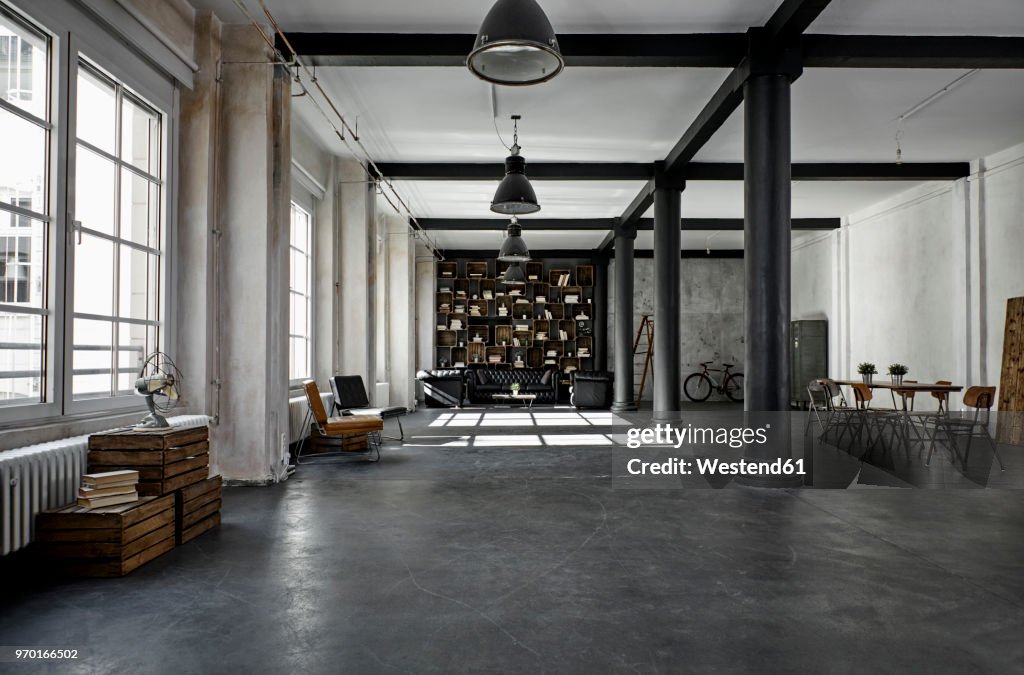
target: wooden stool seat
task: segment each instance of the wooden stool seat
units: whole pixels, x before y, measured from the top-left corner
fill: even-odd
[[[382,418],[365,415],[353,415],[328,418],[322,425],[324,432],[328,435],[332,435],[366,433],[383,430],[384,426]]]

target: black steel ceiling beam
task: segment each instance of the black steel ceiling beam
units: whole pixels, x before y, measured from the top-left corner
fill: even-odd
[[[961,69],[1024,69],[1024,37],[963,36],[839,35],[809,34],[803,36],[801,42],[804,66],[822,68],[880,68]]]
[[[766,62],[779,58],[784,61],[792,45],[829,4],[830,0],[784,0],[762,28],[748,30],[747,56],[734,68],[668,154],[659,169],[667,176],[681,176],[686,166],[743,101],[743,84],[750,75],[752,68],[762,68]],[[654,197],[649,183],[637,196],[620,218],[621,222],[628,223],[641,217]],[[799,64],[787,63],[792,79],[799,76]],[[610,240],[605,246],[611,246]]]
[[[598,251],[590,249],[552,249],[533,251],[534,259],[554,259],[590,261]],[[680,258],[731,259],[743,258],[744,253],[743,249],[710,249],[710,253],[707,249],[681,249]],[[469,259],[486,260],[494,258],[496,251],[492,249],[488,250],[472,249],[443,249],[438,252],[445,259]],[[634,251],[634,258],[653,258],[653,249],[638,249]]]
[[[545,230],[566,231],[604,231],[614,228],[617,219],[611,218],[574,219],[540,218],[527,218],[520,219],[524,232]],[[493,218],[420,218],[416,220],[423,230],[468,231],[504,231],[509,221],[505,219]],[[717,231],[722,230],[743,231],[745,221],[741,218],[683,218],[680,223],[682,231]],[[797,218],[792,220],[792,229],[797,230],[825,230],[838,229],[840,225],[840,218]],[[637,230],[653,230],[653,219],[641,218],[636,223]]]
[[[569,162],[527,162],[526,173],[531,180],[648,180],[653,174],[652,163]],[[441,180],[458,181],[489,180],[500,181],[505,172],[503,164],[499,162],[477,163],[420,163],[376,162],[382,173],[393,180]]]
[[[692,34],[558,34],[559,44],[567,66],[602,67],[734,67],[743,56],[746,48],[745,34],[740,33],[702,33]],[[328,33],[288,32],[287,38],[297,53],[311,64],[322,66],[440,66],[463,67],[477,37],[472,34],[366,33]],[[278,48],[289,53],[279,35],[276,39]]]
[[[830,162],[826,163],[793,163],[792,168],[792,179],[802,181],[853,181],[906,180],[954,180],[969,175],[970,167],[968,162],[902,163],[887,162],[871,163]],[[527,172],[531,180],[548,181],[573,181],[650,180],[654,172],[654,164],[624,163],[561,162],[557,163],[530,163]],[[500,163],[384,163],[376,164],[389,179],[398,180],[499,181],[503,175],[504,169]],[[691,162],[680,168],[680,176],[687,181],[741,181],[744,177],[743,163],[709,162]]]
[[[1024,37],[978,36],[931,36],[806,34],[801,39],[804,66],[822,68],[891,68],[1024,69]],[[709,34],[563,34],[559,39],[568,66],[610,67],[735,67],[746,55],[746,36],[741,33],[713,33]],[[286,34],[293,47],[308,63],[323,66],[437,66],[464,67],[475,38],[473,34],[325,33],[296,32]],[[794,3],[780,7],[791,20],[774,33],[791,39],[796,26],[804,24],[816,9],[815,4]],[[276,45],[285,53],[289,52],[279,35]]]

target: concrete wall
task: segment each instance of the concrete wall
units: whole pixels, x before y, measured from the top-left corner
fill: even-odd
[[[416,399],[415,375],[416,367],[416,326],[414,322],[416,289],[415,258],[416,244],[406,220],[395,214],[390,214],[385,218],[387,241],[388,273],[386,299],[389,319],[388,348],[388,381],[390,385],[390,404],[415,409]]]
[[[793,249],[793,318],[828,317],[832,324],[832,377],[853,377],[858,361],[873,361],[882,372],[894,360],[909,365],[911,378],[921,380],[950,379],[959,383],[999,385],[1006,299],[1024,295],[1024,270],[1019,261],[1024,246],[1024,143],[972,163],[972,176],[952,183],[927,183],[846,217],[841,230],[813,243]],[[831,277],[831,292],[807,283],[807,279]]]
[[[355,160],[342,160],[339,170],[341,200],[339,204],[340,227],[339,252],[341,260],[341,296],[340,369],[343,373],[361,375],[372,393],[376,373],[373,360],[374,346],[374,314],[372,284],[376,269],[370,265],[375,245],[373,236],[373,195],[372,186],[365,184],[366,173]]]
[[[743,324],[744,300],[744,268],[742,259],[690,258],[681,260],[680,301],[680,359],[683,378],[699,369],[701,361],[711,360],[736,364],[735,370],[742,370],[744,359]],[[635,262],[632,330],[638,329],[643,314],[653,314],[654,300],[654,260],[637,258]],[[615,264],[613,259],[609,266],[608,334],[612,337],[616,309],[614,291]],[[642,355],[635,359],[636,384],[639,385],[639,374],[643,364]],[[608,350],[609,364],[613,363],[615,346],[609,338]],[[653,386],[646,386],[643,399],[650,400],[653,392]]]
[[[216,228],[220,235],[215,263],[217,267],[216,340],[220,389],[215,407],[218,423],[210,430],[219,469],[228,480],[261,483],[283,480],[287,453],[287,418],[288,392],[287,365],[288,296],[287,287],[291,165],[289,80],[285,72],[263,64],[226,64],[222,72],[216,204]],[[225,61],[267,61],[270,57],[262,40],[249,26],[229,26],[222,29]]]

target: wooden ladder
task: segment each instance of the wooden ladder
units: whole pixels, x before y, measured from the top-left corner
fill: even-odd
[[[642,315],[642,319],[638,327],[633,346],[634,364],[635,362],[635,357],[639,354],[645,355],[644,364],[641,374],[638,392],[636,398],[636,404],[638,407],[643,395],[649,372],[653,375],[654,333],[654,323],[652,315]],[[641,339],[646,334],[647,342],[645,351],[639,351]]]

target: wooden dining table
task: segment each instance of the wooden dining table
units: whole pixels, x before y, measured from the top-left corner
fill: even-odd
[[[964,386],[955,384],[947,384],[912,382],[906,382],[899,384],[894,384],[889,380],[873,380],[868,386],[872,389],[885,389],[890,390],[894,406],[899,411],[895,397],[897,391],[920,393],[954,393],[961,392]],[[856,384],[862,384],[864,380],[833,380],[836,384],[848,386]],[[906,410],[906,399],[904,398],[903,410]]]

